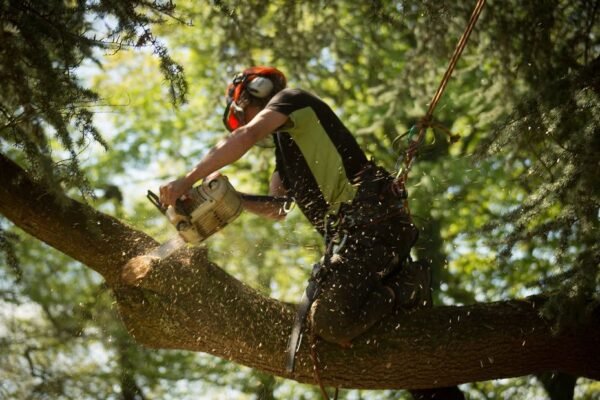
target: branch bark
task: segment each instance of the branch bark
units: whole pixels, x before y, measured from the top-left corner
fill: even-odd
[[[155,348],[182,349],[209,353],[269,373],[303,382],[314,383],[307,340],[303,342],[297,358],[297,369],[293,375],[285,374],[284,353],[294,314],[294,306],[264,296],[231,276],[208,260],[202,249],[185,249],[160,264],[147,264],[148,271],[133,287],[122,279],[123,267],[133,258],[144,253],[157,243],[150,237],[75,200],[54,198],[40,185],[31,180],[17,164],[0,155],[0,212],[31,235],[81,262],[101,274],[115,294],[122,319],[131,335],[141,344]],[[600,379],[600,310],[596,309],[584,325],[554,332],[552,322],[542,318],[539,311],[545,299],[538,297],[511,301],[400,312],[386,319],[371,331],[356,340],[351,348],[345,349],[322,342],[318,343],[322,380],[327,385],[349,388],[376,389],[412,389],[448,386],[469,382],[518,376],[547,371],[556,371],[596,379]]]

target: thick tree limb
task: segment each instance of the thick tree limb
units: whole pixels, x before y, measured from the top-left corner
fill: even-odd
[[[163,263],[151,266],[146,275],[132,287],[121,279],[123,267],[128,261],[156,244],[151,238],[114,219],[73,200],[65,199],[65,207],[31,179],[12,161],[0,155],[0,212],[28,233],[87,265],[101,274],[114,291],[124,323],[138,342],[150,347],[183,349],[208,353],[277,375],[305,382],[314,382],[306,339],[298,355],[297,372],[289,377],[284,372],[284,352],[294,313],[294,307],[263,296],[232,277],[209,261],[201,250],[185,250]],[[596,310],[586,325],[555,333],[552,323],[541,318],[539,312],[544,298],[526,299],[461,307],[439,307],[391,316],[366,335],[357,339],[351,348],[345,350],[319,341],[318,349],[322,367],[321,375],[325,384],[350,388],[380,389],[437,387],[551,371],[600,379],[600,313]]]

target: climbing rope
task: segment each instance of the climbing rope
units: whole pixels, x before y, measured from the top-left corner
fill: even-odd
[[[401,194],[405,193],[405,185],[419,146],[423,140],[428,127],[436,127],[442,129],[445,133],[449,135],[452,142],[458,140],[458,136],[452,134],[446,129],[437,124],[433,123],[432,118],[436,107],[445,89],[459,59],[463,51],[485,3],[485,0],[478,0],[473,11],[467,26],[460,39],[455,49],[446,71],[429,105],[427,112],[409,132],[409,145],[404,155],[403,166],[399,171],[394,181],[393,188],[397,194]],[[414,135],[415,129],[418,129],[418,134]]]

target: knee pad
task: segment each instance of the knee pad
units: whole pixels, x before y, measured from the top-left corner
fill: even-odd
[[[311,327],[315,335],[326,341],[344,346],[347,346],[353,338],[344,317],[342,312],[331,309],[323,305],[323,302],[316,300],[312,305],[309,315]]]

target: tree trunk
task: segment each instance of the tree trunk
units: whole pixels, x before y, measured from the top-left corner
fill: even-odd
[[[152,239],[113,218],[71,199],[55,199],[27,176],[21,168],[6,158],[0,155],[0,212],[22,229],[100,273],[114,292],[124,324],[138,342],[149,347],[178,349],[205,352],[269,373],[303,382],[314,383],[308,343],[304,340],[298,354],[296,372],[290,375],[285,372],[285,348],[294,315],[294,306],[266,297],[232,277],[208,260],[204,251],[197,249],[185,249],[159,264],[151,265],[147,273],[133,287],[122,279],[122,271],[130,259],[143,253],[156,244]],[[326,385],[362,389],[413,389],[450,386],[467,382],[495,379],[552,371],[596,379],[600,378],[600,310],[596,309],[585,325],[555,332],[552,323],[539,316],[543,297],[511,301],[400,312],[387,318],[366,334],[356,339],[351,348],[344,349],[324,342],[318,343],[322,380]]]
[[[548,395],[550,400],[573,400],[574,394],[574,389],[577,381],[577,377],[562,373],[547,372],[537,376],[538,379],[542,384]]]

